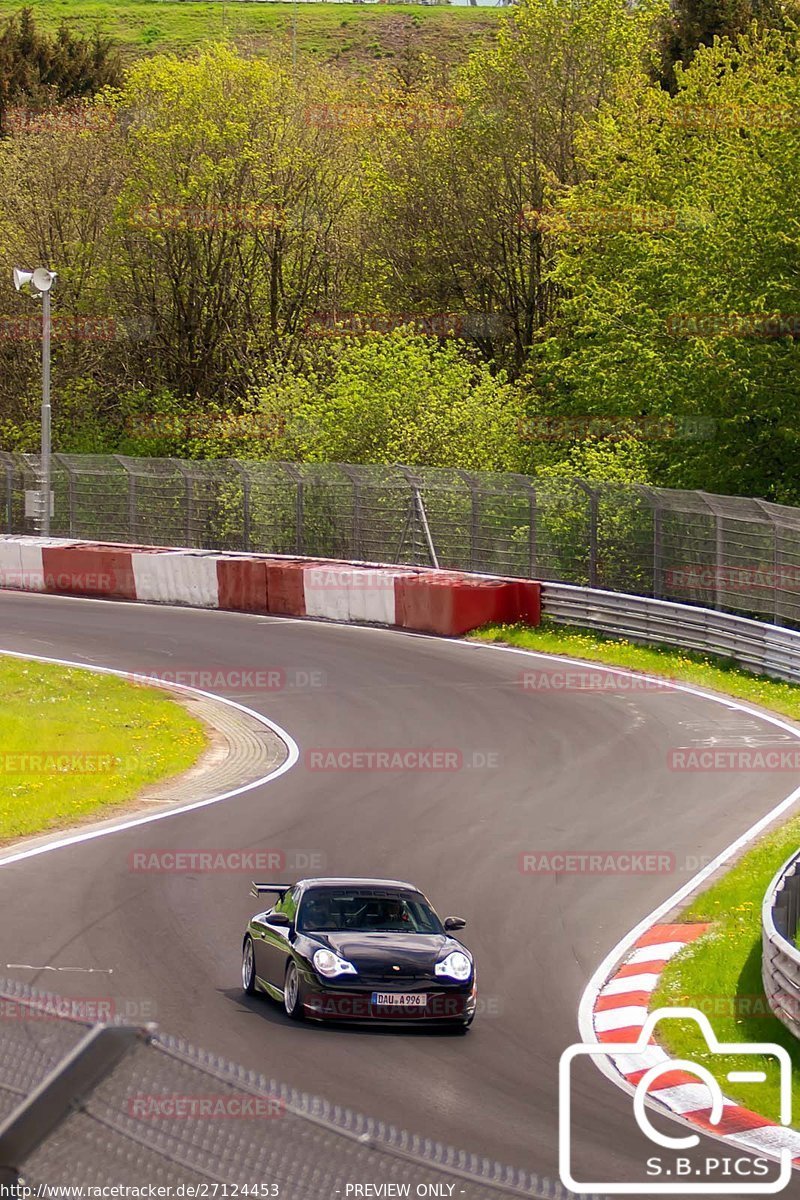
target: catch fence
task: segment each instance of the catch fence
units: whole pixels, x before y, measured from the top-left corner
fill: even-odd
[[[123,456],[56,454],[52,466],[51,534],[79,539],[419,565],[534,578],[682,602],[741,613],[778,624],[800,627],[800,509],[753,499],[650,487],[452,469],[393,466],[135,458]],[[40,532],[38,456],[0,452],[0,531],[19,534]]]

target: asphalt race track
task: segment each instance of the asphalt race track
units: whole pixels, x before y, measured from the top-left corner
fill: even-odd
[[[521,672],[565,669],[515,654],[376,629],[99,601],[0,593],[0,648],[141,672],[267,670],[311,673],[315,685],[260,692],[217,689],[276,721],[300,744],[300,763],[278,779],[232,800],[5,866],[0,871],[0,976],[73,996],[115,996],[121,1005],[141,1006],[162,1028],[275,1078],[438,1140],[557,1178],[557,1068],[560,1051],[578,1039],[576,1013],[588,977],[620,937],[792,790],[796,780],[786,774],[688,773],[668,769],[669,749],[743,739],[776,745],[782,736],[766,723],[690,694],[670,690],[585,692],[522,689]],[[277,849],[322,855],[322,874],[383,876],[414,881],[442,914],[466,917],[464,939],[477,956],[482,1007],[469,1035],[296,1026],[266,999],[247,1000],[239,988],[242,926],[254,908],[247,874],[135,873],[128,868],[133,850],[162,849]],[[597,1179],[632,1180],[648,1152],[633,1122],[629,1098],[593,1068],[577,1085],[573,1132],[581,1163]],[[305,757],[311,749],[433,748],[462,751],[461,770],[397,772],[309,770]],[[523,874],[518,862],[525,851],[627,851],[674,855],[674,869],[654,874]],[[94,973],[44,971],[43,967],[93,968]]]

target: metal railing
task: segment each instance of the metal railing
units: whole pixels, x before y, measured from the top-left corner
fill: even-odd
[[[800,510],[750,499],[632,485],[617,485],[452,469],[145,458],[57,454],[52,463],[53,534],[81,539],[305,555],[327,558],[422,565],[564,582],[737,612],[780,625],[800,627]],[[40,470],[37,456],[0,452],[0,532],[35,533]]]
[[[20,985],[2,984],[0,988],[0,1184],[98,1186],[166,1186],[174,1196],[178,1185],[195,1185],[194,1195],[225,1195],[224,1185],[246,1195],[279,1195],[286,1200],[327,1200],[345,1193],[346,1183],[374,1178],[406,1186],[413,1195],[418,1183],[441,1185],[437,1194],[456,1194],[468,1200],[490,1200],[505,1195],[565,1200],[572,1195],[557,1182],[454,1149],[310,1096],[158,1033],[154,1027],[94,1026],[59,1014],[70,1010],[70,1000],[34,992]]]
[[[636,641],[674,646],[732,659],[750,671],[800,684],[800,632],[716,611],[635,596],[545,582],[542,587],[542,612],[556,622],[586,628]],[[767,891],[762,906],[762,980],[770,1010],[796,1037],[800,1038],[800,951],[795,943],[800,917],[800,850],[778,872]]]
[[[772,881],[763,901],[762,912],[762,977],[764,989],[771,1011],[796,1037],[800,1037],[800,951],[795,944],[800,914],[800,852],[796,852],[781,868]]]
[[[560,623],[592,629],[631,640],[672,646],[733,660],[750,671],[795,683],[800,682],[800,632],[790,629],[714,610],[636,596],[545,582],[542,586],[542,614]]]

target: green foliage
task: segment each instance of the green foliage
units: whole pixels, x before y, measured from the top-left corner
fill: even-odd
[[[646,484],[652,482],[647,446],[629,434],[613,441],[606,441],[588,437],[574,444],[565,457],[539,465],[536,472],[538,478],[569,479],[581,479],[591,483],[637,483]]]
[[[370,335],[361,340],[345,338],[333,348],[325,375],[290,375],[256,393],[257,410],[266,417],[265,428],[274,427],[276,435],[272,448],[276,456],[312,461],[421,464],[491,470],[516,470],[523,466],[519,430],[523,418],[522,395],[501,375],[493,375],[484,363],[471,364],[454,342],[440,346],[435,340],[404,328],[386,336]]]
[[[585,478],[602,485],[606,499],[621,481],[747,493],[790,502],[800,499],[797,477],[800,290],[796,268],[799,227],[792,214],[800,180],[800,78],[794,34],[771,32],[766,8],[752,30],[698,49],[674,78],[675,95],[654,83],[666,1],[526,0],[498,19],[498,36],[457,72],[417,51],[412,22],[397,25],[386,64],[362,80],[308,58],[237,53],[231,43],[213,44],[186,60],[167,55],[138,60],[116,90],[106,88],[65,128],[17,128],[0,145],[0,274],[20,263],[47,262],[58,270],[55,316],[91,316],[114,327],[110,338],[62,337],[53,341],[57,448],[161,455],[395,463],[538,472],[541,482]],[[7,446],[35,446],[38,355],[36,336],[0,337],[0,416]],[[779,337],[746,326],[751,314],[786,315]],[[63,35],[63,62],[89,62],[91,51]],[[38,45],[25,15],[7,38]],[[10,296],[11,315],[30,317],[29,299]],[[100,52],[91,88],[108,80]],[[691,17],[697,27],[714,23],[706,8]],[[57,87],[79,87],[64,66]],[[541,424],[564,417],[559,434]]]
[[[654,436],[649,443],[653,477],[663,484],[766,496],[789,502],[798,500],[798,370],[800,358],[800,288],[796,268],[800,228],[791,216],[800,180],[800,84],[793,39],[775,33],[764,39],[745,39],[738,50],[725,41],[697,54],[675,97],[641,83],[619,102],[605,107],[581,143],[587,178],[565,197],[561,210],[564,235],[555,277],[567,295],[549,339],[536,348],[532,385],[545,411],[650,418],[661,433],[674,422],[673,436]],[[609,213],[637,227],[609,226]],[[770,332],[769,318],[777,313],[787,318]]]
[[[119,82],[121,67],[118,53],[112,41],[96,32],[89,38],[73,32],[68,23],[62,22],[53,37],[39,29],[31,8],[26,7],[7,19],[0,28],[0,133],[4,127],[5,110],[9,105],[22,104],[35,109],[91,96],[103,88]]]
[[[663,22],[659,79],[668,90],[674,93],[678,86],[677,79],[678,71],[689,66],[696,51],[701,47],[713,45],[715,38],[725,38],[734,41],[755,27],[763,29],[787,29],[798,16],[797,3],[788,4],[781,0],[673,0],[668,17]]]

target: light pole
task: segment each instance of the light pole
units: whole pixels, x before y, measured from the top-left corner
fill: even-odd
[[[43,304],[42,343],[42,384],[40,486],[39,496],[40,530],[43,536],[49,536],[50,531],[51,481],[51,425],[50,370],[51,308],[50,292],[57,274],[43,266],[33,271],[14,268],[13,275],[14,284],[17,291],[23,291],[35,298],[41,297]]]

